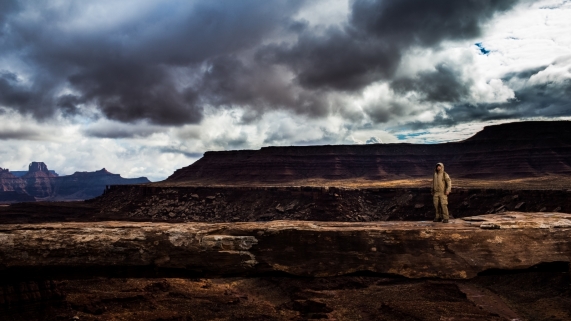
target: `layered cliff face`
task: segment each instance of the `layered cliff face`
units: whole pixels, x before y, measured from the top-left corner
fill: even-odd
[[[418,178],[430,176],[437,162],[445,162],[446,170],[456,178],[477,179],[510,179],[553,175],[558,176],[571,174],[571,121],[554,121],[552,122],[522,122],[490,126],[465,141],[450,143],[429,145],[423,144],[385,144],[289,147],[265,147],[259,150],[208,152],[200,160],[189,166],[178,170],[165,181],[165,183],[212,184],[235,184],[241,182],[275,184],[286,184],[310,179],[339,180],[361,179],[366,180],[392,180]]]

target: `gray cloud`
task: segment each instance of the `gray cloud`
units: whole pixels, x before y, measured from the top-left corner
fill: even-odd
[[[543,66],[504,75],[502,79],[507,82],[514,81],[524,81],[524,85],[514,91],[515,98],[499,103],[490,103],[464,102],[455,104],[444,114],[439,114],[432,123],[422,123],[418,122],[410,124],[410,128],[416,129],[427,128],[436,125],[450,126],[473,121],[482,121],[525,118],[542,116],[543,117],[558,117],[571,115],[571,79],[560,79],[543,82],[531,82],[532,77],[546,70],[550,66]]]
[[[181,154],[187,157],[192,158],[201,158],[204,154],[205,153],[197,152],[190,152],[179,149],[172,147],[163,147],[165,148],[160,148],[159,151],[161,153],[166,153]]]
[[[19,8],[19,2],[16,0],[2,0],[4,1],[0,1],[0,36],[4,36],[4,25],[6,20],[13,12],[18,10]]]
[[[542,65],[544,66],[540,66],[533,68],[531,68],[515,72],[511,72],[506,74],[502,76],[502,80],[505,81],[510,81],[516,79],[523,79],[527,80],[528,79],[532,76],[544,70],[549,66],[547,65]]]
[[[407,106],[401,103],[391,101],[382,105],[378,104],[370,106],[366,109],[366,111],[370,118],[376,123],[386,123],[392,120],[396,117],[405,115],[414,111]]]
[[[97,123],[89,125],[86,128],[82,129],[82,133],[86,136],[90,137],[105,138],[136,138],[147,137],[156,133],[162,132],[166,129],[164,127],[145,124],[132,124],[110,123],[105,122],[101,123]]]
[[[443,0],[426,2],[421,0],[388,1],[384,0],[357,0],[352,3],[352,11],[349,24],[341,28],[336,27],[328,29],[322,34],[315,34],[311,30],[303,29],[297,42],[293,44],[270,45],[259,51],[260,60],[270,61],[288,66],[295,72],[299,84],[309,89],[322,88],[351,91],[358,90],[375,81],[392,78],[404,52],[413,46],[435,47],[445,40],[453,40],[470,39],[481,35],[483,24],[493,17],[496,13],[505,11],[513,7],[519,0],[463,1],[447,1]]]
[[[467,97],[470,93],[471,80],[463,81],[461,72],[445,64],[438,64],[435,71],[426,71],[418,73],[415,78],[403,78],[397,79],[391,82],[390,86],[397,94],[405,94],[411,91],[421,94],[420,101],[431,102],[458,102]]]
[[[35,130],[29,129],[23,128],[25,129],[10,129],[0,128],[0,140],[42,140],[42,134]]]

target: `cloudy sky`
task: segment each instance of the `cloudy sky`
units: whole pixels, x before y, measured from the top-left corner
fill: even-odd
[[[432,143],[463,140],[487,125],[529,119],[571,119],[571,0],[471,0],[459,1],[437,0],[241,0],[175,1],[153,0],[61,0],[21,1],[1,0],[0,5],[0,167],[23,171],[31,161],[42,161],[62,175],[105,168],[124,177],[146,176],[155,181],[164,179],[177,169],[195,162],[206,150],[258,149],[263,146],[387,143]]]

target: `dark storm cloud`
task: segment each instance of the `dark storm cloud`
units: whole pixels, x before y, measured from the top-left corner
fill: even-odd
[[[334,27],[329,29],[322,35],[313,33],[309,31],[301,33],[298,41],[292,45],[270,45],[260,50],[258,54],[259,61],[282,64],[290,68],[297,76],[297,82],[306,89],[329,89],[350,91],[359,89],[375,81],[390,77],[396,68],[400,59],[400,53],[398,49],[388,43],[380,42],[350,27],[343,29]]]
[[[105,63],[85,70],[81,73],[70,76],[68,80],[73,87],[81,92],[81,96],[69,97],[71,101],[96,103],[107,118],[124,122],[146,119],[158,124],[178,125],[188,123],[195,123],[201,120],[202,116],[200,106],[196,104],[196,94],[191,87],[180,91],[173,80],[161,66],[149,66],[145,64],[132,63],[127,61],[120,61],[112,63]],[[73,110],[73,103],[68,108]]]
[[[285,109],[312,117],[323,117],[339,109],[329,93],[354,94],[376,81],[387,81],[395,95],[417,92],[421,101],[430,104],[449,103],[454,105],[438,122],[460,121],[538,113],[565,114],[569,89],[560,83],[533,86],[516,92],[517,100],[502,104],[466,103],[472,83],[451,66],[440,64],[433,70],[405,78],[395,78],[395,73],[404,54],[412,48],[439,48],[442,42],[479,38],[484,25],[497,14],[511,9],[519,0],[426,1],[422,0],[357,0],[350,2],[350,14],[346,23],[330,26],[312,26],[309,22],[292,18],[304,4],[303,0],[255,1],[156,2],[147,10],[134,11],[121,19],[97,19],[85,13],[98,2],[74,2],[51,5],[47,2],[0,2],[0,56],[15,59],[28,68],[0,71],[0,105],[40,118],[48,117],[59,111],[64,115],[79,115],[91,108],[99,110],[106,118],[120,122],[136,124],[140,121],[161,125],[181,125],[201,122],[205,106],[224,108],[244,107],[243,123],[255,121],[268,110]],[[416,112],[401,103],[391,102],[365,111],[376,122],[385,122]],[[155,130],[138,132],[131,129],[95,128],[83,131],[87,135],[98,137],[132,137],[149,135]],[[506,79],[528,79],[532,70],[506,76]],[[245,143],[238,139],[227,146],[241,147]],[[41,12],[35,15],[20,14],[27,10]],[[141,1],[141,8],[149,4]]]
[[[13,73],[6,71],[0,71],[0,104],[4,106],[10,107],[15,106],[23,106],[28,104],[31,99],[31,95],[29,91],[25,90],[20,84],[17,75]]]
[[[352,91],[360,89],[374,81],[391,78],[399,63],[404,52],[413,46],[428,47],[436,47],[444,40],[454,40],[471,39],[481,35],[483,24],[493,17],[496,13],[510,10],[519,0],[457,1],[438,0],[434,1],[412,0],[356,0],[352,4],[349,24],[343,27],[333,27],[318,35],[306,29],[300,34],[298,42],[294,44],[270,45],[260,51],[260,59],[283,64],[290,67],[295,73],[299,84],[310,89],[323,88]]]
[[[1,37],[4,33],[3,34],[4,28],[4,24],[6,20],[13,12],[18,10],[19,6],[19,2],[16,0],[4,0],[0,1],[0,35]]]
[[[402,78],[394,80],[390,85],[391,89],[397,93],[402,95],[412,91],[419,93],[421,95],[420,100],[427,102],[457,102],[467,97],[470,93],[470,87],[473,81],[467,80],[463,80],[460,72],[444,64],[438,64],[435,71],[424,71],[419,73],[413,78]]]
[[[324,95],[320,95],[316,92],[309,93],[305,92],[296,93],[292,90],[291,86],[276,67],[270,64],[260,63],[247,66],[234,56],[225,56],[210,60],[209,68],[202,79],[199,91],[202,99],[211,104],[229,106],[240,105],[249,107],[243,119],[245,123],[257,120],[263,111],[275,109],[286,109],[311,116],[325,116],[329,111],[329,104]]]
[[[0,104],[40,118],[49,116],[59,109],[69,115],[78,114],[84,106],[96,106],[107,118],[124,122],[147,120],[155,124],[176,125],[199,122],[202,118],[202,106],[210,102],[196,92],[200,84],[200,69],[203,64],[256,46],[263,38],[289,22],[288,16],[297,10],[300,0],[270,2],[249,0],[240,2],[214,1],[198,1],[194,4],[183,2],[159,2],[134,20],[127,15],[125,20],[115,25],[85,25],[73,26],[81,18],[93,18],[85,15],[86,8],[98,4],[87,2],[65,3],[52,6],[44,2],[27,3],[28,7],[14,13],[13,19],[1,18],[8,22],[2,26],[4,37],[0,43],[0,52],[17,53],[22,61],[33,69],[30,78],[31,85],[24,88],[17,83],[17,71],[6,71],[0,81],[1,90]],[[40,15],[34,19],[18,14],[26,10],[41,11]],[[59,95],[57,91],[66,86],[70,86],[74,93]],[[176,68],[187,68],[191,74],[182,75]],[[91,23],[107,23],[103,18]],[[0,10],[6,6],[3,1]]]
[[[469,39],[480,36],[482,24],[491,18],[497,13],[511,9],[519,0],[491,0],[481,1],[477,0],[457,1],[437,0],[433,1],[411,0],[392,1],[376,0],[356,0],[353,4],[353,12],[351,19],[353,25],[381,39],[385,39],[404,47],[415,45],[426,47],[437,46],[442,40],[454,40]]]

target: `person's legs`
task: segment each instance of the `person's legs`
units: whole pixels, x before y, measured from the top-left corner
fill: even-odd
[[[441,195],[440,200],[440,202],[442,210],[442,216],[444,220],[448,221],[449,219],[449,213],[447,205],[448,205],[448,200],[447,195]]]
[[[433,197],[433,201],[435,209],[436,214],[434,220],[436,222],[442,220],[442,216],[440,206],[439,196],[436,194],[434,194]]]

